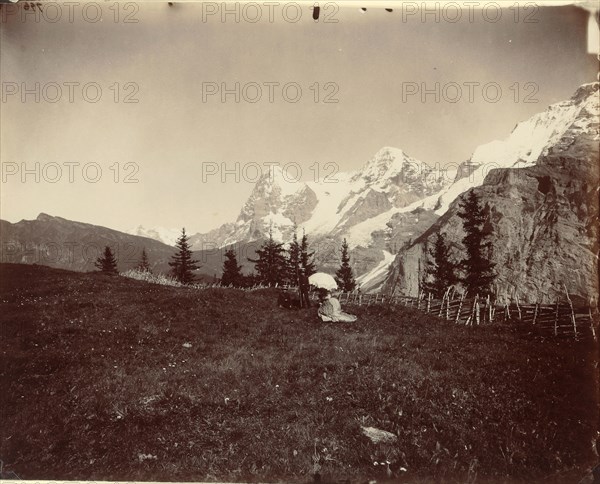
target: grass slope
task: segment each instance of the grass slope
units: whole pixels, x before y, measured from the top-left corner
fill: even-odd
[[[0,401],[2,420],[0,459],[22,478],[142,480],[268,480],[305,481],[349,478],[354,481],[393,478],[404,481],[471,482],[575,482],[595,460],[593,443],[598,425],[594,348],[592,342],[541,341],[509,327],[463,328],[404,307],[352,307],[360,321],[350,325],[319,324],[315,311],[289,311],[278,308],[272,291],[244,292],[226,289],[194,290],[159,286],[117,277],[78,273],[33,266],[5,264],[0,266],[2,385]],[[375,427],[398,434],[397,444],[374,444],[361,434],[360,425]]]

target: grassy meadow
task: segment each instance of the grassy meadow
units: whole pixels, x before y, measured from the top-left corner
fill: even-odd
[[[345,307],[360,318],[353,324],[324,324],[317,321],[316,310],[289,310],[278,308],[275,290],[242,291],[218,288],[201,290],[162,286],[115,276],[64,271],[40,266],[1,264],[0,268],[1,380],[1,449],[5,471],[13,471],[23,479],[58,479],[188,481],[366,482],[370,480],[411,482],[578,482],[597,461],[594,444],[598,431],[597,348],[594,342],[541,339],[520,328],[501,325],[467,328],[400,306]],[[396,443],[373,444],[361,431],[362,426],[385,430],[399,437]]]

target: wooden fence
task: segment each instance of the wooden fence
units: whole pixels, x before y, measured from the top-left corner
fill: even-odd
[[[456,323],[471,326],[498,323],[508,323],[524,325],[537,334],[558,337],[573,337],[577,339],[584,337],[591,337],[597,340],[600,320],[597,301],[591,300],[588,306],[574,306],[567,293],[565,301],[558,301],[552,304],[520,304],[518,300],[501,302],[489,297],[484,298],[477,296],[468,298],[463,294],[447,290],[442,299],[436,299],[430,294],[422,293],[417,297],[399,295],[373,294],[363,294],[359,292],[341,293],[338,298],[342,304],[360,306],[364,305],[383,304],[401,305],[418,309]]]
[[[600,313],[597,299],[592,299],[587,306],[575,306],[565,288],[565,299],[554,303],[546,303],[520,304],[518,298],[511,299],[505,298],[501,301],[487,297],[474,296],[469,298],[450,287],[441,299],[435,297],[430,293],[420,293],[417,297],[379,293],[362,294],[359,290],[341,293],[337,296],[341,304],[363,306],[382,304],[401,305],[414,308],[463,325],[471,326],[501,323],[522,325],[533,333],[543,336],[579,338],[591,337],[597,340],[600,329]],[[297,292],[299,288],[291,286],[279,286],[283,290]],[[309,298],[316,300],[318,295],[312,291]],[[248,290],[260,289],[262,287],[258,286]]]

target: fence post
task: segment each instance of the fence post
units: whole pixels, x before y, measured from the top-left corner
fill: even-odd
[[[449,292],[449,287],[445,292],[442,299],[439,312],[438,317],[441,317],[442,315],[443,310],[444,306],[444,303]]]
[[[463,304],[464,298],[465,298],[465,294],[464,291],[461,295],[461,296],[456,316],[455,323],[458,324],[460,320],[460,316]]]
[[[533,325],[537,324],[536,323],[537,316],[538,312],[538,305],[539,305],[536,301],[535,305],[533,321]]]
[[[590,326],[593,338],[596,340],[596,334],[594,326],[594,320],[592,314],[592,309],[593,297],[590,297],[589,309],[588,312],[589,312]]]
[[[575,315],[573,305],[569,295],[565,284],[563,282],[563,286],[565,290],[566,297],[570,307],[571,313],[571,317],[573,325],[574,335],[575,339],[579,338],[578,337]]]
[[[522,320],[522,315],[520,307],[518,295],[515,294],[515,296],[517,307],[518,312],[519,316],[519,320]]]
[[[430,308],[432,293],[428,293],[427,306],[427,313],[431,312],[430,311]]]
[[[473,301],[473,305],[470,312],[469,316],[465,324],[467,325],[471,325],[472,326],[473,324],[477,302],[477,298],[478,296],[477,294]]]
[[[556,305],[555,319],[554,326],[554,335],[557,336],[557,329],[559,310],[559,302],[557,298]]]

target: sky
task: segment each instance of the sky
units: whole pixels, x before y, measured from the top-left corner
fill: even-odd
[[[203,232],[235,220],[260,170],[266,171],[270,162],[286,167],[289,178],[311,180],[331,172],[358,170],[383,146],[393,146],[430,165],[465,162],[478,145],[507,137],[515,124],[572,95],[579,85],[596,80],[598,62],[586,49],[587,12],[573,7],[502,9],[500,19],[492,22],[497,10],[461,12],[461,20],[453,22],[456,12],[438,10],[439,21],[419,9],[413,16],[407,11],[328,6],[316,23],[307,4],[300,5],[301,18],[293,22],[299,11],[282,3],[270,8],[258,2],[262,19],[252,23],[259,10],[238,8],[239,23],[233,14],[221,18],[220,4],[134,3],[123,4],[101,3],[99,7],[46,6],[45,15],[4,8],[0,15],[0,76],[3,94],[0,106],[1,218],[12,222],[35,218],[40,212],[123,230],[141,226],[186,227],[188,233]],[[222,87],[232,92],[221,99]],[[432,91],[422,98],[422,89]]]

